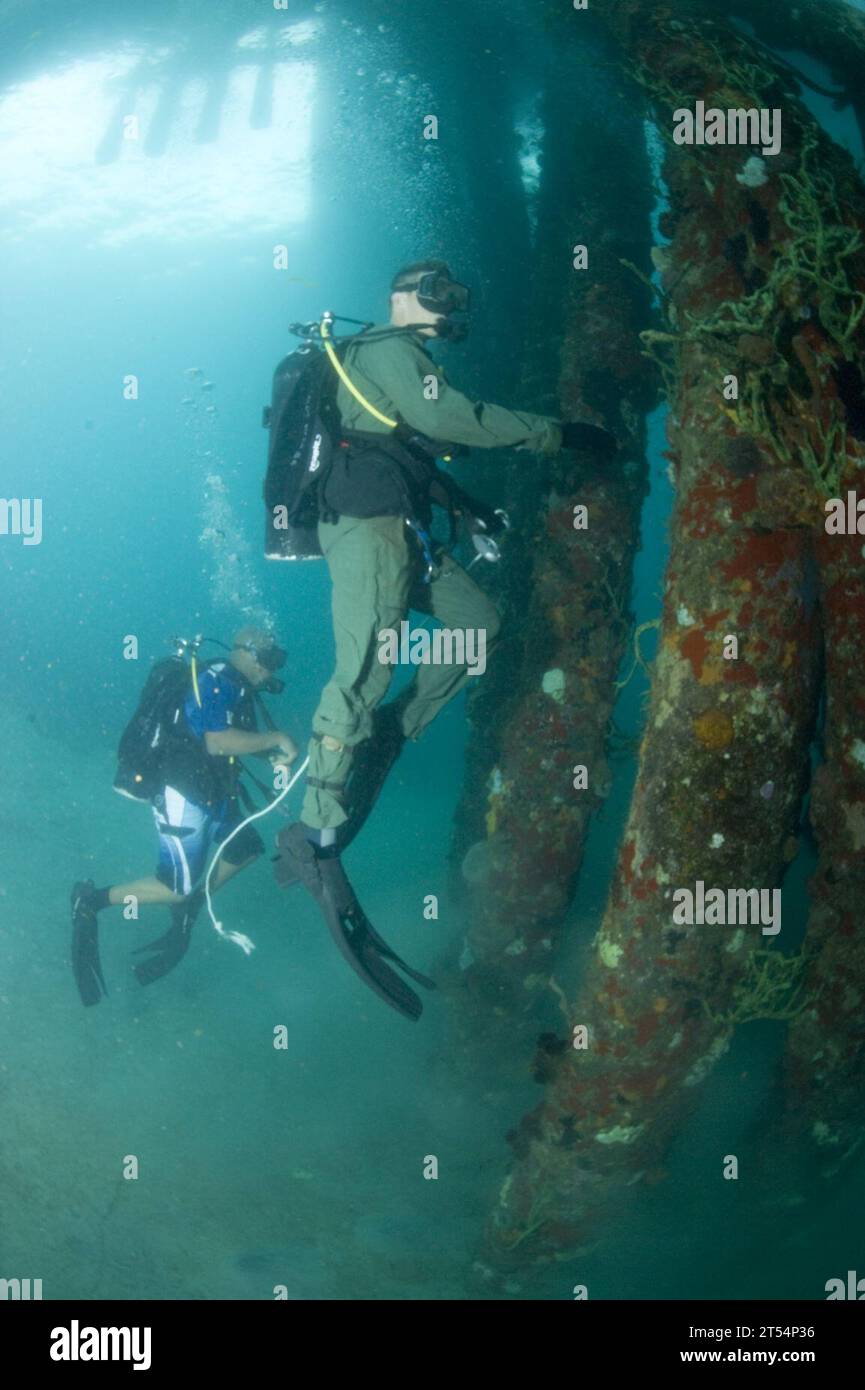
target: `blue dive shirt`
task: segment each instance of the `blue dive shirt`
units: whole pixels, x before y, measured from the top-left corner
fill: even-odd
[[[197,702],[194,689],[190,691],[184,705],[184,714],[189,730],[202,741],[206,732],[222,732],[233,725],[238,708],[247,698],[248,692],[240,674],[227,663],[218,663],[200,670],[198,676],[198,690],[201,703]]]

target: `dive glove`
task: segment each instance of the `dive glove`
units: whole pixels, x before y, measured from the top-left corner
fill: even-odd
[[[581,422],[563,422],[561,426],[562,438],[562,448],[566,450],[574,450],[591,452],[605,459],[612,459],[618,451],[618,445],[614,436],[608,431],[592,424]]]

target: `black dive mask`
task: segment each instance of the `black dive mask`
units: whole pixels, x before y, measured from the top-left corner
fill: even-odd
[[[414,288],[420,305],[430,312],[440,314],[435,326],[436,336],[453,341],[463,341],[467,335],[470,304],[470,291],[468,287],[451,279],[449,275],[440,271],[432,271],[422,274],[414,285],[399,288]]]
[[[271,673],[280,669],[285,665],[287,653],[275,643],[269,643],[260,647],[252,643],[244,643],[240,649],[248,651],[253,655],[258,664]]]
[[[420,304],[430,312],[437,312],[445,316],[455,313],[468,314],[470,305],[470,291],[468,287],[453,280],[444,272],[432,271],[421,275],[414,287]]]

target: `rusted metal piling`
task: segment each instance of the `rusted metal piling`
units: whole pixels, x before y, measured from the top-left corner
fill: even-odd
[[[791,1022],[788,1041],[786,1140],[806,1149],[823,1176],[833,1176],[861,1145],[865,1130],[862,1100],[865,1073],[865,672],[865,566],[862,534],[844,536],[824,535],[818,545],[826,668],[825,761],[817,768],[811,791],[810,815],[818,846],[818,865],[809,883],[808,949],[814,960],[806,977],[808,1003]]]
[[[469,925],[460,963],[451,973],[455,1017],[461,1030],[475,1037],[528,1027],[541,997],[548,994],[555,950],[580,866],[590,816],[609,792],[607,746],[617,673],[630,636],[629,601],[632,563],[639,541],[639,510],[646,488],[645,413],[657,401],[657,385],[636,333],[651,316],[651,294],[622,262],[635,259],[650,273],[648,231],[652,197],[641,120],[621,121],[612,149],[579,138],[591,113],[570,100],[546,111],[545,194],[538,216],[534,343],[526,352],[527,382],[539,356],[558,373],[558,396],[533,402],[563,418],[591,420],[615,431],[622,449],[612,466],[585,455],[541,463],[523,454],[507,474],[508,500],[519,528],[505,552],[501,594],[504,640],[497,667],[469,704],[471,727],[465,787],[456,822],[454,861],[468,885]],[[575,244],[587,246],[588,268],[574,269]],[[578,793],[573,786],[577,765],[587,768],[588,785]],[[618,209],[625,189],[633,217],[623,223]]]
[[[740,1021],[795,1016],[796,1056],[805,1060],[816,1044],[804,1022],[821,967],[784,954],[756,921],[693,925],[674,920],[675,890],[774,891],[795,851],[820,681],[821,637],[818,598],[825,614],[830,701],[827,739],[837,747],[815,789],[815,823],[831,820],[832,789],[840,789],[851,808],[845,827],[830,836],[832,862],[852,886],[862,803],[854,730],[862,709],[852,691],[849,553],[827,550],[823,505],[863,463],[856,415],[862,396],[862,201],[852,162],[813,124],[784,75],[730,27],[705,21],[689,4],[610,0],[602,14],[621,43],[625,64],[642,84],[667,150],[665,170],[672,209],[662,225],[671,242],[654,256],[663,271],[665,328],[642,335],[665,377],[671,404],[668,457],[677,490],[651,699],[634,797],[603,924],[572,1017],[574,1039],[544,1040],[537,1075],[547,1083],[544,1100],[511,1137],[518,1161],[501,1189],[490,1232],[490,1249],[499,1259],[555,1258],[575,1249],[631,1187],[656,1175],[663,1151]],[[737,147],[676,145],[671,138],[674,113],[701,100],[709,107],[783,109],[784,149],[770,160]],[[832,935],[833,951],[822,950],[824,999],[837,1001],[845,952]],[[862,1037],[849,996],[837,1055],[857,1067]],[[844,917],[835,882],[817,899],[824,937]]]

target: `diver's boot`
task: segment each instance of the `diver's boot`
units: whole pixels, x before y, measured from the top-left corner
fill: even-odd
[[[373,730],[370,737],[358,746],[353,761],[346,791],[346,812],[348,819],[337,831],[337,841],[340,854],[350,844],[362,828],[375,805],[386,780],[405,743],[401,720],[405,699],[401,697],[396,700],[377,707],[373,714]]]
[[[96,1005],[107,992],[103,978],[98,948],[98,914],[95,902],[97,891],[92,880],[76,882],[71,897],[72,924],[73,928],[71,955],[73,971],[82,1002],[86,1006]]]
[[[154,953],[147,959],[134,966],[135,975],[143,986],[155,981],[171,971],[187,953],[192,929],[203,904],[205,895],[203,889],[198,889],[180,903],[170,906],[171,924],[168,933],[136,950],[134,954]]]
[[[338,856],[327,850],[317,850],[309,838],[310,830],[300,822],[280,831],[277,837],[278,856],[273,866],[279,887],[300,880],[316,901],[334,940],[342,955],[366,984],[381,998],[405,1017],[416,1020],[421,1016],[423,1006],[418,996],[389,966],[390,961],[412,979],[426,988],[435,988],[434,982],[407,965],[375,931],[359,904]]]

